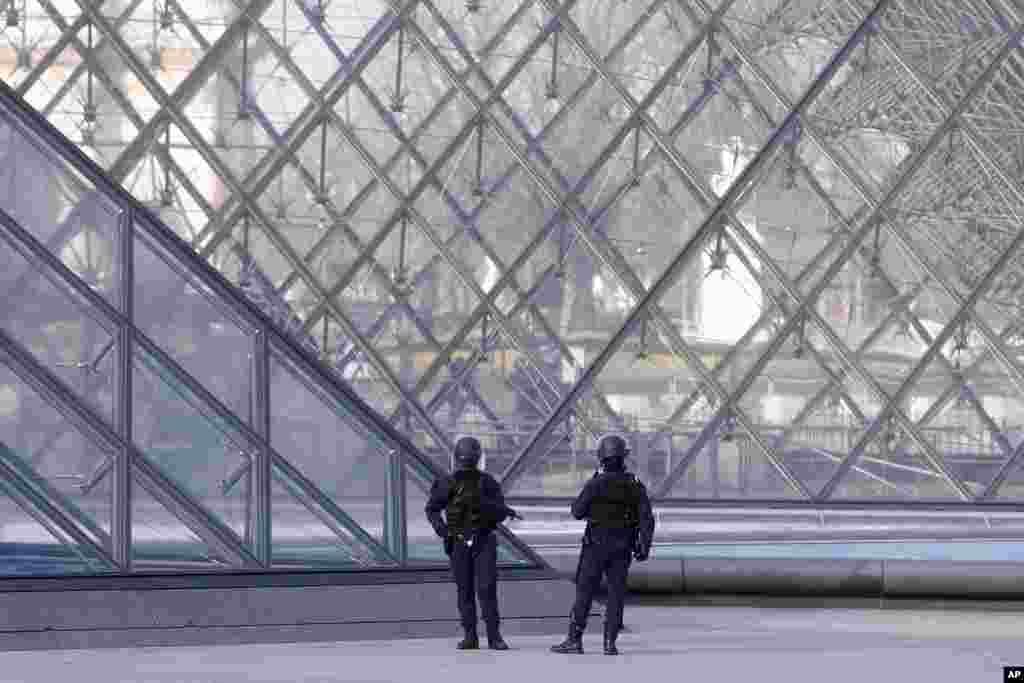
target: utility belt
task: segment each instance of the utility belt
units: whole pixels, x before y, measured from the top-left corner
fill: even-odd
[[[588,521],[582,541],[583,546],[589,545],[607,540],[621,541],[626,539],[630,539],[631,545],[638,539],[639,533],[639,525],[609,527],[598,525]]]
[[[485,540],[487,536],[492,532],[488,529],[477,529],[471,530],[452,532],[448,535],[452,542],[462,543],[470,547]]]

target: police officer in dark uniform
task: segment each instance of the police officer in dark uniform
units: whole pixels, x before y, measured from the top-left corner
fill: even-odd
[[[445,551],[449,557],[457,586],[459,611],[465,637],[456,647],[461,650],[478,649],[477,614],[474,587],[479,600],[490,650],[507,650],[508,646],[500,635],[497,593],[497,549],[496,526],[507,518],[522,518],[505,504],[500,484],[491,476],[478,468],[482,453],[481,445],[477,439],[467,436],[458,439],[454,451],[454,471],[452,476],[440,478],[434,483],[425,509],[428,519],[438,536],[444,539]],[[442,519],[442,509],[446,519]]]
[[[628,571],[632,558],[642,562],[648,558],[655,524],[646,488],[633,474],[626,471],[624,462],[629,450],[624,439],[617,435],[607,435],[601,439],[596,452],[602,467],[587,484],[572,505],[571,512],[576,519],[588,519],[577,574],[577,593],[570,617],[568,638],[551,648],[554,653],[583,654],[582,637],[592,605],[593,595],[600,585],[602,576],[606,577],[608,596],[605,614],[604,651],[606,655],[617,655],[616,640],[621,629]]]

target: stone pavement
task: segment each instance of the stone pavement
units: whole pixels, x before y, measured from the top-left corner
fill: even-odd
[[[329,683],[339,682],[382,683],[430,681],[500,683],[678,681],[776,681],[792,683],[1002,682],[1002,666],[1024,664],[1024,611],[1010,611],[805,607],[705,606],[678,603],[632,604],[626,610],[630,631],[620,636],[620,657],[605,657],[601,652],[600,622],[592,623],[585,640],[585,656],[558,656],[546,650],[557,638],[534,636],[509,637],[511,652],[455,652],[455,638],[395,641],[18,652],[0,653],[0,681],[22,683],[67,681],[77,683]]]

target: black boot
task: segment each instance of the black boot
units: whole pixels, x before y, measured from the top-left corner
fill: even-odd
[[[489,648],[493,650],[508,650],[509,647],[502,637],[497,624],[488,624],[487,629],[487,638]]]
[[[604,631],[604,655],[618,655],[619,653],[616,647],[616,641],[618,634],[618,630],[616,627],[606,624]]]
[[[570,621],[568,635],[566,639],[561,643],[551,647],[551,652],[566,654],[583,654],[582,639],[583,629],[578,626],[575,622]]]
[[[472,650],[479,649],[479,639],[475,627],[468,628],[464,627],[464,639],[458,643],[457,648],[459,650]]]

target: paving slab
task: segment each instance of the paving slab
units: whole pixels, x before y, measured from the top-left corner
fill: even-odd
[[[1002,666],[1024,664],[1024,612],[1005,612],[839,608],[721,607],[642,604],[627,608],[628,632],[620,636],[620,657],[602,655],[598,619],[587,632],[584,656],[555,655],[546,650],[558,638],[528,635],[510,637],[510,652],[456,652],[453,638],[316,643],[18,652],[0,653],[0,682],[151,683],[385,683],[426,681],[504,683],[568,681],[753,681],[856,683],[911,680],[948,683],[1002,681]]]

